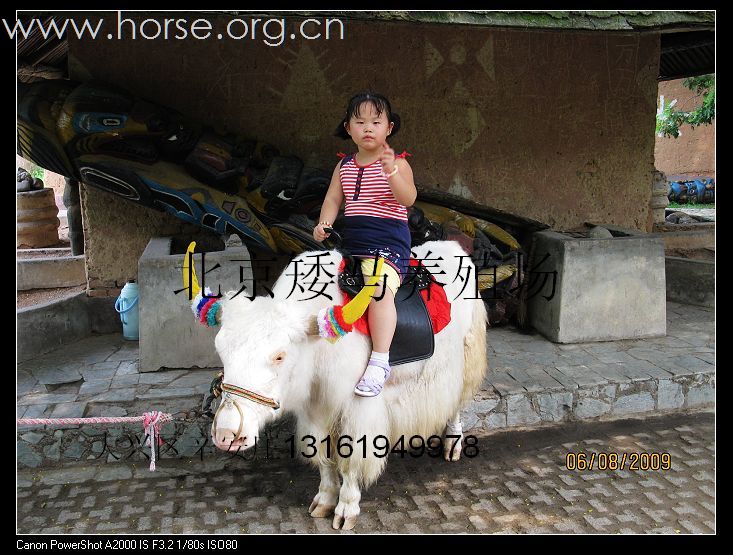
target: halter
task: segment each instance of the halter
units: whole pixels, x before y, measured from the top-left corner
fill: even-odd
[[[217,418],[222,408],[226,406],[235,408],[239,414],[239,426],[235,438],[240,437],[242,431],[244,419],[242,410],[234,396],[241,397],[247,400],[270,407],[275,410],[280,409],[280,404],[275,400],[250,390],[229,384],[223,382],[223,372],[220,372],[218,377],[212,382],[211,387],[212,394],[216,397],[222,394],[222,400],[214,416],[211,429],[212,436],[215,436]]]
[[[273,399],[243,388],[234,385],[228,384],[222,382],[220,387],[223,392],[238,396],[263,405],[268,406],[276,410],[280,408],[280,404]]]

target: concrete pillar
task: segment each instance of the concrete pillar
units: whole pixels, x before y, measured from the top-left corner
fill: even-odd
[[[67,209],[67,218],[69,230],[69,238],[71,243],[72,255],[76,256],[84,253],[84,238],[82,225],[81,208],[79,190],[79,183],[76,179],[65,178],[65,185],[63,197],[63,202]]]
[[[173,239],[169,237],[154,237],[149,242],[139,261],[138,271],[140,330],[140,372],[156,371],[162,368],[204,368],[221,367],[222,363],[215,349],[214,339],[220,327],[208,328],[197,322],[190,308],[191,304],[185,290],[175,293],[182,288],[182,267],[185,254],[172,254]],[[252,295],[253,275],[250,251],[238,241],[238,245],[227,245],[223,251],[206,251],[205,262],[206,270],[205,283],[215,294],[231,292],[230,298],[244,285],[249,289],[243,295]],[[199,282],[203,283],[202,254],[196,252],[194,260]]]
[[[660,237],[604,224],[612,234],[612,238],[582,238],[551,231],[534,233],[535,247],[534,259],[530,264],[532,290],[528,291],[530,323],[541,333],[551,341],[559,343],[574,343],[594,341],[610,341],[662,336],[666,335],[666,301],[664,247]]]

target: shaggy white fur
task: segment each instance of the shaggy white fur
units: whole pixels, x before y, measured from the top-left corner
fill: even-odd
[[[308,334],[311,321],[320,308],[342,303],[342,295],[335,280],[323,291],[333,299],[315,295],[312,291],[292,287],[296,270],[303,275],[310,271],[319,253],[322,267],[335,275],[342,256],[336,251],[305,252],[296,257],[280,277],[273,288],[274,298],[258,297],[251,301],[243,295],[223,302],[220,330],[214,342],[224,364],[225,381],[278,400],[282,408],[279,412],[251,402],[239,401],[245,420],[241,439],[245,448],[253,445],[259,429],[285,411],[295,413],[297,420],[296,450],[311,453],[313,448],[297,440],[308,435],[316,437],[317,455],[306,460],[320,468],[321,484],[310,511],[313,516],[327,516],[335,508],[334,527],[353,528],[359,511],[360,490],[375,481],[384,469],[388,457],[374,456],[385,441],[374,437],[381,435],[388,437],[390,448],[403,435],[406,449],[411,436],[441,435],[448,422],[452,431],[460,430],[459,412],[462,406],[471,401],[488,368],[486,352],[486,309],[475,290],[475,267],[455,241],[427,242],[412,249],[418,258],[426,259],[437,280],[445,284],[445,291],[451,303],[451,323],[435,336],[435,351],[431,359],[395,366],[381,395],[372,399],[355,396],[353,390],[366,365],[371,348],[371,339],[357,332],[350,333],[334,344]],[[217,424],[217,445],[231,440],[239,426],[239,412],[231,410],[221,412]],[[353,452],[347,457],[348,448],[337,449],[339,438],[351,436]],[[327,456],[324,439],[331,436],[331,454]],[[458,446],[453,461],[461,454]],[[339,491],[339,475],[344,479]],[[357,442],[364,435],[366,444]],[[321,282],[329,278],[322,273]]]

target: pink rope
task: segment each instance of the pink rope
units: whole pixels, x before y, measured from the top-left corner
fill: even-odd
[[[155,471],[155,448],[156,444],[155,439],[157,433],[157,445],[161,445],[163,443],[160,437],[160,425],[165,422],[164,418],[166,415],[159,411],[153,411],[144,414],[143,426],[147,433],[148,439],[147,437],[146,445],[151,447],[150,471]]]
[[[62,425],[85,424],[106,424],[125,423],[140,422],[144,420],[145,416],[138,416],[134,417],[94,417],[45,419],[33,418],[17,419],[17,425]]]
[[[142,422],[145,431],[148,437],[145,445],[151,447],[150,466],[150,471],[155,471],[155,439],[157,434],[157,445],[164,443],[160,437],[160,426],[165,423],[173,420],[172,415],[158,411],[145,412],[142,416],[130,417],[91,417],[69,418],[51,418],[47,419],[35,418],[17,419],[17,424],[21,426],[65,425],[88,424],[109,424]]]

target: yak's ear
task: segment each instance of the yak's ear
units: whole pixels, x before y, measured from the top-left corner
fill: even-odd
[[[308,303],[294,302],[286,300],[281,300],[273,299],[273,305],[276,310],[272,315],[272,318],[281,322],[280,329],[286,332],[291,341],[296,342],[305,340],[308,335],[318,334],[317,326],[313,328],[314,319],[315,317],[312,313],[312,307],[308,307]]]

